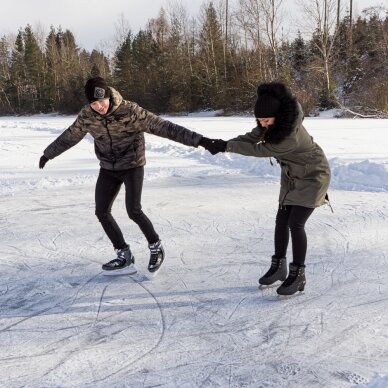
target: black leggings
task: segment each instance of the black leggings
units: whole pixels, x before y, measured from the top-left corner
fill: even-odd
[[[115,249],[122,249],[128,246],[118,225],[111,214],[112,205],[118,194],[123,183],[125,186],[125,198],[126,208],[129,218],[139,225],[149,244],[157,242],[159,238],[151,222],[142,210],[141,203],[141,196],[143,184],[144,172],[144,167],[139,167],[121,171],[112,171],[101,168],[97,181],[95,191],[95,202],[96,206],[95,213],[103,228],[113,245]]]
[[[307,238],[304,227],[306,222],[314,210],[313,208],[291,205],[287,205],[279,208],[276,218],[275,235],[275,257],[280,258],[286,256],[287,249],[289,241],[289,232],[291,232],[293,259],[293,263],[299,265],[304,265],[307,248]]]

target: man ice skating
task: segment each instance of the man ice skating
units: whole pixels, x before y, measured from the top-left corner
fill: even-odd
[[[95,189],[95,213],[105,232],[111,241],[118,256],[102,266],[105,274],[136,273],[134,265],[135,259],[119,227],[111,213],[113,203],[123,183],[125,187],[125,202],[128,215],[140,228],[148,242],[150,253],[148,269],[151,273],[156,273],[162,264],[165,256],[164,250],[160,239],[148,217],[143,213],[141,203],[141,196],[143,184],[145,159],[145,145],[144,132],[173,140],[188,146],[198,147],[202,136],[183,127],[163,119],[144,109],[134,102],[124,100],[118,91],[107,85],[106,81],[100,77],[88,79],[85,85],[85,94],[89,103],[81,109],[74,123],[46,148],[39,162],[39,167],[43,169],[47,161],[54,158],[74,146],[89,133],[94,139],[95,153],[100,162],[100,170]]]

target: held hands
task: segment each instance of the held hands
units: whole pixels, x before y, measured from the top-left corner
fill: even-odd
[[[49,159],[46,156],[42,155],[39,161],[39,168],[42,169],[43,169],[45,165]]]
[[[202,137],[199,143],[199,145],[203,147],[207,150],[213,155],[215,155],[218,153],[227,151],[226,150],[226,148],[227,142],[223,140],[219,139],[211,139],[206,137]]]

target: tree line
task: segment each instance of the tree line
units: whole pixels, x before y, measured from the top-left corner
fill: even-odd
[[[380,7],[370,7],[354,20],[350,11],[340,12],[340,0],[300,0],[300,14],[307,21],[304,30],[291,40],[280,31],[281,23],[282,0],[239,0],[234,10],[230,9],[228,0],[219,0],[205,3],[198,18],[189,17],[182,5],[176,4],[167,11],[162,8],[154,19],[149,20],[145,28],[136,33],[127,28],[117,31],[121,37],[109,55],[99,50],[88,51],[79,47],[71,31],[52,27],[47,36],[42,39],[29,25],[18,31],[15,39],[4,36],[0,39],[0,114],[75,113],[86,103],[83,91],[84,81],[93,76],[102,76],[127,99],[138,102],[141,106],[158,113],[178,113],[202,110],[223,110],[227,112],[252,112],[257,83],[276,80],[286,82],[297,96],[307,114],[336,107],[361,116],[385,116],[388,112],[388,11]]]

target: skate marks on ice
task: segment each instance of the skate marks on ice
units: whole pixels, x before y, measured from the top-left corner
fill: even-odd
[[[101,281],[101,273],[83,282],[77,280],[76,291],[73,295],[36,312],[10,325],[3,327],[0,333],[3,346],[8,351],[3,350],[0,362],[8,371],[7,383],[11,386],[13,381],[18,381],[17,372],[19,365],[31,365],[24,374],[31,384],[55,385],[62,384],[70,367],[74,379],[90,383],[102,381],[130,367],[157,348],[162,340],[165,328],[163,313],[154,296],[144,285],[140,285],[129,278],[124,281]],[[139,294],[157,308],[148,308],[149,324],[139,325],[134,313],[133,296]],[[130,295],[120,295],[119,291],[127,286],[131,291]],[[119,352],[121,342],[124,346]],[[12,348],[6,347],[12,343]],[[137,287],[140,291],[133,291]]]
[[[152,333],[151,337],[152,337],[155,343],[150,345],[149,349],[144,350],[138,354],[134,357],[130,357],[126,358],[124,364],[120,365],[120,369],[112,368],[115,369],[101,378],[97,378],[91,383],[102,383],[107,380],[113,377],[133,369],[135,367],[136,369],[136,363],[140,361],[149,355],[157,349],[160,345],[162,343],[166,328],[165,318],[163,309],[157,298],[152,291],[150,291],[148,287],[141,283],[147,281],[151,278],[142,273],[138,272],[136,274],[131,274],[127,280],[131,280],[133,284],[135,284],[142,288],[146,293],[148,297],[152,299],[154,304],[155,304],[160,315],[160,329],[158,334]],[[99,311],[103,300],[103,293],[101,296],[99,309]],[[104,290],[105,291],[108,286],[107,284]]]
[[[309,383],[322,384],[325,378],[332,383],[335,377],[328,377],[333,368],[316,356],[314,347],[322,341],[320,352],[325,354],[325,347],[335,347],[339,342],[325,343],[325,333],[330,325],[323,310],[335,311],[334,306],[326,305],[324,294],[311,290],[303,305],[299,298],[275,303],[261,296],[248,273],[253,271],[248,261],[240,270],[241,279],[235,277],[237,268],[230,267],[228,271],[218,271],[211,265],[200,268],[167,267],[166,276],[158,279],[158,283],[137,284],[133,277],[120,277],[110,281],[99,274],[89,278],[84,276],[96,267],[94,263],[80,269],[85,275],[60,277],[49,275],[48,288],[60,279],[62,292],[68,287],[67,298],[58,301],[56,311],[41,314],[43,319],[34,318],[8,330],[7,335],[14,336],[13,348],[23,347],[14,340],[27,329],[34,348],[21,357],[3,360],[9,367],[32,364],[32,384],[59,385],[71,376],[87,386],[103,386],[111,383],[115,386],[130,386],[133,380],[135,386],[169,385],[186,386],[192,380],[194,386],[272,386],[294,386],[309,375]],[[318,359],[315,365],[304,355],[291,355],[285,349],[296,349],[302,338],[307,353]],[[245,285],[241,286],[242,279],[247,279]],[[29,343],[25,337],[24,347]]]
[[[229,211],[216,221],[208,219],[185,201],[178,216],[168,204],[172,201],[162,189],[152,188],[152,195],[165,200],[165,210],[158,209],[162,222],[156,225],[170,247],[164,272],[155,282],[138,284],[130,276],[110,280],[97,273],[108,252],[106,239],[94,240],[102,234],[91,210],[81,206],[76,210],[84,220],[81,224],[59,209],[47,216],[41,215],[39,228],[31,224],[16,223],[12,228],[13,236],[6,236],[1,247],[3,271],[0,275],[0,327],[7,329],[0,333],[0,371],[6,386],[63,386],[66,382],[85,387],[127,386],[142,387],[300,387],[300,382],[307,387],[352,387],[360,376],[367,380],[374,371],[383,370],[388,357],[384,327],[384,307],[386,303],[386,259],[378,249],[363,250],[367,241],[380,248],[386,239],[383,227],[349,208],[349,214],[337,207],[335,216],[318,215],[311,219],[309,236],[314,243],[310,245],[305,295],[279,301],[275,289],[258,291],[257,280],[267,263],[272,246],[272,228],[249,214],[273,216],[271,209],[267,211],[274,198],[260,186],[262,206],[257,209],[257,187],[247,199],[248,189],[243,187],[232,193],[247,204],[256,202],[245,213],[231,200]],[[181,201],[192,197],[194,188],[174,187],[174,195]],[[91,187],[78,189],[74,200],[90,191]],[[217,201],[226,193],[212,186]],[[207,210],[218,204],[206,195]],[[364,233],[374,229],[375,236],[369,240]],[[73,194],[67,188],[61,198],[67,198]],[[331,223],[341,234],[337,232],[326,223]],[[126,231],[132,235],[136,228]]]
[[[96,264],[81,253],[81,249],[75,249],[63,243],[70,238],[64,231],[36,238],[36,244],[30,244],[28,251],[14,250],[10,243],[3,257],[2,285],[0,296],[0,367],[3,383],[10,386],[28,382],[31,386],[44,386],[61,385],[65,381],[93,382],[103,379],[125,365],[132,364],[158,347],[164,332],[163,313],[151,291],[131,278],[114,279],[110,280],[95,272]],[[144,310],[141,301],[149,300],[142,315],[146,320],[144,326],[136,317],[136,309]],[[142,295],[139,304],[133,303],[137,295]],[[120,350],[123,342],[125,350]],[[75,243],[75,247],[82,245]],[[23,265],[24,261],[30,265]]]

